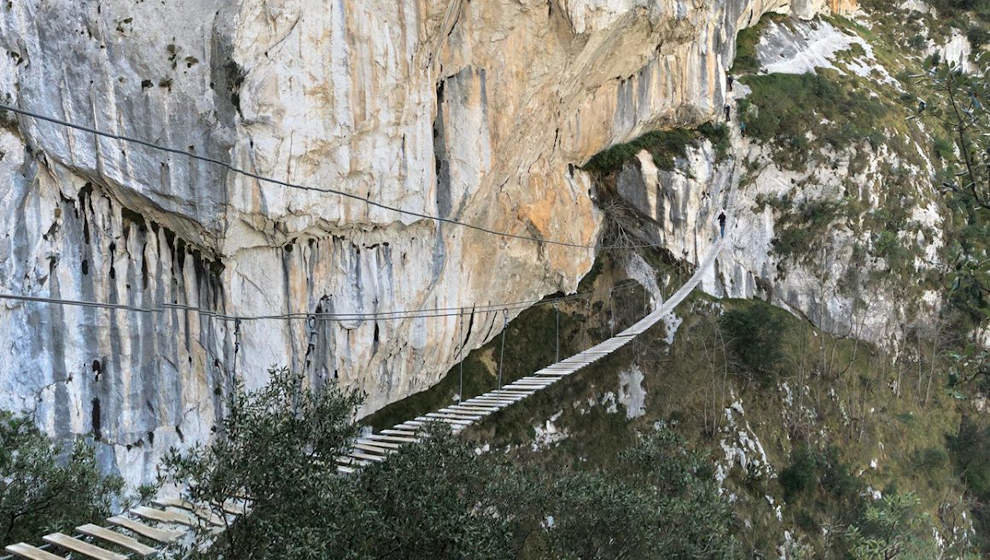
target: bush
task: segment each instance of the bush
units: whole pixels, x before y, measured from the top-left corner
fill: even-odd
[[[645,437],[633,448],[621,454],[619,467],[613,472],[546,474],[551,482],[541,514],[553,518],[553,525],[545,532],[547,546],[540,558],[732,558],[738,546],[732,534],[733,518],[731,507],[714,482],[712,466],[709,460],[686,449],[683,439],[663,425],[659,430]]]
[[[720,322],[728,337],[730,349],[748,371],[760,378],[764,383],[768,383],[776,377],[777,370],[783,359],[783,335],[785,331],[785,323],[781,312],[762,302],[756,302],[741,308],[728,310],[722,316]]]
[[[884,104],[861,91],[856,91],[854,83],[848,86],[826,76],[835,74],[822,71],[818,74],[805,74],[801,75],[779,74],[748,76],[744,80],[752,89],[751,95],[740,103],[740,117],[745,124],[745,134],[765,142],[772,142],[782,149],[779,162],[794,167],[803,164],[807,149],[809,133],[839,150],[852,144],[865,141],[875,146],[883,142],[881,119],[888,111]]]
[[[819,464],[817,454],[804,444],[792,452],[791,459],[791,464],[780,473],[779,480],[784,492],[785,501],[791,502],[798,496],[815,487],[819,479]]]
[[[624,454],[615,472],[552,470],[513,464],[503,453],[476,454],[469,443],[452,435],[446,425],[435,425],[421,444],[404,446],[386,461],[372,464],[345,478],[334,473],[333,458],[346,451],[357,431],[350,419],[360,399],[331,385],[318,392],[305,388],[302,376],[276,369],[268,386],[254,393],[236,386],[229,413],[216,440],[187,454],[171,453],[166,462],[168,482],[188,482],[186,497],[209,505],[217,514],[228,496],[247,495],[252,509],[202,553],[189,553],[209,558],[329,559],[334,558],[613,558],[727,558],[734,549],[732,510],[726,498],[719,495],[710,461],[687,450],[681,438],[663,426]],[[206,545],[215,537],[203,531],[197,544]]]
[[[686,158],[688,145],[696,146],[699,139],[706,138],[712,142],[716,153],[716,161],[722,161],[726,156],[729,146],[729,136],[727,127],[723,124],[705,123],[696,130],[684,129],[675,129],[663,131],[651,131],[629,142],[613,146],[595,155],[582,167],[584,170],[604,175],[618,171],[626,162],[630,161],[642,150],[649,151],[656,167],[668,171],[674,169],[676,158]]]
[[[667,131],[651,131],[627,143],[616,145],[595,155],[584,165],[582,169],[603,174],[607,174],[618,170],[626,162],[631,160],[638,153],[643,150],[648,150],[658,168],[668,170],[674,169],[675,157],[686,157],[686,149],[688,144],[694,141],[696,137],[691,131],[683,129],[674,129]]]
[[[977,540],[985,554],[990,552],[990,426],[984,422],[982,426],[968,417],[963,417],[957,435],[948,437],[947,446],[957,473],[966,485],[969,494],[973,501],[973,510],[977,532]]]
[[[916,452],[914,460],[916,468],[925,473],[931,474],[945,466],[949,460],[947,452],[942,448],[930,447]]]
[[[967,31],[967,37],[975,50],[981,49],[985,45],[990,42],[990,31],[984,26],[972,25]]]
[[[736,74],[753,73],[758,72],[760,67],[756,51],[756,46],[762,31],[762,26],[756,25],[739,31],[736,38],[736,52],[732,67],[731,72]]]
[[[0,411],[0,522],[0,544],[34,540],[43,534],[68,528],[108,516],[112,505],[120,497],[123,481],[117,476],[103,476],[98,470],[92,448],[82,441],[76,442],[70,449],[52,442],[34,426],[29,419]]]
[[[933,144],[933,148],[936,156],[939,160],[944,161],[951,160],[954,155],[954,147],[952,143],[941,137],[936,137]]]
[[[913,494],[889,492],[880,500],[867,503],[862,514],[855,524],[849,527],[843,536],[849,557],[858,560],[889,559],[897,557],[912,558],[937,558],[936,549],[933,541],[931,525],[919,508],[919,501]]]
[[[723,123],[714,123],[710,122],[704,124],[698,128],[699,133],[710,141],[714,147],[716,158],[716,163],[723,161],[727,155],[730,145],[729,131],[727,126]]]

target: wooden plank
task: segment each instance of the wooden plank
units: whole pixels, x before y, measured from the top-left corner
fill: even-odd
[[[491,414],[501,410],[502,406],[488,406],[477,404],[473,404],[469,405],[456,405],[448,408],[454,410],[472,413],[486,414]]]
[[[169,543],[173,542],[180,537],[183,533],[179,531],[155,528],[128,518],[121,516],[115,516],[107,519],[109,523],[120,526],[150,539],[164,543]]]
[[[355,442],[394,450],[399,448],[402,446],[400,444],[392,443],[386,441],[382,441],[377,439],[367,438],[358,438]]]
[[[463,425],[467,425],[472,422],[469,420],[463,420],[451,418],[442,417],[436,417],[422,416],[424,417],[419,417],[415,420],[421,422],[424,424],[431,422],[444,422],[450,424]]]
[[[356,469],[349,467],[338,465],[337,468],[337,472],[343,474],[350,474],[355,473]]]
[[[198,517],[211,524],[220,527],[227,525],[222,518],[205,507],[198,506],[186,500],[175,498],[155,498],[153,503],[162,507],[172,507],[182,509],[193,513]]]
[[[168,511],[153,508],[144,506],[138,506],[131,509],[130,512],[146,519],[167,523],[171,523],[185,525],[190,527],[194,527],[198,526],[198,522],[195,517],[184,512]]]
[[[26,543],[17,543],[5,547],[6,551],[18,556],[32,560],[65,560],[65,558],[35,547]]]
[[[370,439],[382,441],[398,442],[405,443],[417,443],[423,440],[419,438],[415,437],[405,437],[389,435],[372,434],[366,437]]]
[[[232,500],[228,500],[224,502],[222,507],[225,512],[229,514],[236,515],[243,515],[247,513],[248,507],[245,503]]]
[[[359,467],[368,465],[371,462],[359,460],[349,456],[336,456],[336,462],[341,465],[347,465]]]
[[[380,434],[395,436],[406,437],[413,437],[417,432],[414,430],[406,430],[398,429],[392,428],[394,429],[387,429],[381,430]]]
[[[479,412],[485,412],[490,413],[499,410],[501,407],[496,404],[485,404],[477,402],[464,402],[464,403],[452,405],[446,408],[449,408],[455,410],[461,409],[468,410],[473,410]]]
[[[129,536],[92,524],[86,524],[76,528],[80,533],[88,536],[106,541],[131,551],[142,557],[149,556],[158,552],[155,548],[148,546]]]
[[[98,560],[127,560],[126,556],[104,549],[90,543],[82,541],[61,533],[55,533],[43,536],[44,541],[67,550]]]
[[[470,413],[462,411],[450,410],[449,407],[432,413],[428,413],[427,416],[434,417],[448,417],[458,419],[475,420],[479,420],[485,416],[485,414],[479,413]]]
[[[372,453],[377,453],[384,456],[395,452],[395,449],[389,449],[370,444],[355,442],[353,445],[354,448],[358,449]]]
[[[363,460],[378,462],[381,462],[385,460],[384,456],[373,455],[361,452],[362,451],[351,451],[349,454],[351,457]]]

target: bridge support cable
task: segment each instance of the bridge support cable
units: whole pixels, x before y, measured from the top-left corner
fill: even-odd
[[[433,221],[439,224],[449,224],[508,239],[514,239],[536,243],[540,246],[549,245],[582,250],[622,250],[663,247],[662,244],[599,245],[595,243],[582,243],[551,239],[497,230],[487,226],[465,222],[421,211],[401,208],[388,203],[373,199],[368,195],[361,195],[333,188],[298,184],[265,176],[235,166],[228,162],[215,157],[194,153],[191,146],[189,150],[175,148],[119,134],[109,132],[50,116],[37,113],[4,103],[0,103],[0,111],[6,111],[39,121],[92,134],[96,137],[96,141],[98,156],[100,151],[98,137],[102,137],[192,159],[220,167],[228,171],[254,180],[258,182],[285,188],[336,195],[403,216]],[[228,209],[224,207],[225,216]]]
[[[502,389],[502,377],[504,361],[505,340],[507,323],[507,310],[503,310],[503,326],[501,334],[501,345],[497,381],[498,389]]]

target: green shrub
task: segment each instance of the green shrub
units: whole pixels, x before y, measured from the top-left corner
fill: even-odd
[[[774,379],[784,356],[782,339],[785,331],[785,322],[781,311],[773,309],[770,305],[762,302],[756,302],[741,308],[728,310],[722,316],[720,321],[722,328],[726,331],[731,350],[745,368],[763,382],[768,383]]]
[[[696,146],[701,137],[711,141],[716,151],[716,161],[722,161],[726,155],[729,147],[728,128],[723,124],[705,123],[696,130],[684,129],[675,129],[663,131],[651,131],[629,142],[613,146],[595,155],[583,166],[584,170],[604,175],[618,171],[626,162],[630,161],[642,150],[649,151],[656,167],[668,171],[674,169],[676,158],[686,158],[688,145]]]
[[[810,254],[816,242],[824,239],[831,224],[840,215],[842,208],[841,204],[830,200],[810,199],[802,202],[795,208],[789,209],[775,207],[780,213],[776,235],[772,242],[774,253],[786,258]]]
[[[648,150],[658,168],[668,170],[674,169],[675,157],[685,157],[687,145],[695,140],[694,134],[690,131],[683,129],[675,129],[667,131],[651,131],[627,143],[616,145],[595,155],[584,165],[582,169],[603,174],[607,174],[618,170],[626,162],[631,160],[640,150]]]
[[[947,452],[942,448],[931,447],[917,451],[915,455],[914,461],[916,468],[926,473],[930,474],[940,469],[947,464],[949,459]]]
[[[990,425],[980,419],[976,420],[963,416],[957,435],[947,437],[947,447],[951,455],[956,471],[965,484],[973,502],[973,510],[977,532],[977,539],[984,553],[990,553]]]
[[[745,81],[752,89],[751,95],[740,103],[739,109],[746,135],[778,146],[778,162],[796,168],[805,162],[809,133],[836,149],[842,149],[852,144],[865,141],[875,146],[883,142],[883,128],[879,120],[888,112],[885,105],[865,92],[856,90],[855,82],[840,83],[830,77],[838,74],[822,71],[818,74],[771,74],[745,77]]]
[[[967,37],[974,49],[980,49],[990,41],[990,31],[985,26],[973,25],[967,31]]]
[[[791,455],[791,464],[780,473],[779,480],[784,492],[785,501],[791,502],[796,497],[805,493],[817,485],[819,478],[819,463],[816,453],[806,445],[802,445],[793,451]]]
[[[192,557],[295,560],[346,558],[460,558],[483,559],[520,558],[731,558],[736,547],[732,508],[715,483],[711,460],[688,449],[679,435],[662,426],[621,455],[615,471],[551,469],[514,463],[503,453],[476,454],[472,443],[454,436],[445,424],[432,425],[421,444],[403,446],[386,461],[373,463],[346,477],[335,473],[332,459],[346,453],[358,431],[351,419],[361,396],[330,385],[317,392],[306,387],[303,376],[282,369],[272,371],[268,386],[250,393],[238,384],[217,439],[185,453],[171,452],[165,462],[167,482],[184,482],[186,498],[203,504],[219,515],[229,496],[248,494],[252,509],[218,537],[206,528],[199,528],[197,543],[204,552]]]
[[[39,431],[29,419],[16,416],[0,410],[0,521],[0,544],[37,539],[40,535],[59,530],[68,530],[77,525],[109,516],[112,503],[120,498],[123,482],[118,476],[102,476],[96,464],[93,449],[81,440],[70,448],[55,444]]]
[[[727,126],[723,123],[714,123],[710,122],[704,124],[698,128],[698,132],[712,143],[716,156],[716,163],[723,161],[727,155],[730,144],[729,131]]]
[[[936,137],[933,144],[933,149],[936,156],[939,160],[946,161],[952,159],[954,152],[954,147],[951,142],[941,137]]]
[[[739,31],[736,38],[736,53],[731,72],[736,74],[753,73],[758,72],[760,66],[756,52],[756,46],[762,31],[762,26],[756,25]]]

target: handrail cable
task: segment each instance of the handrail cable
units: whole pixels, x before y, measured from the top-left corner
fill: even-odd
[[[412,210],[407,210],[376,201],[369,198],[328,187],[319,187],[303,185],[263,176],[237,167],[218,159],[193,153],[189,151],[160,145],[147,141],[108,132],[49,116],[39,114],[0,102],[0,110],[5,110],[21,115],[115,140],[133,143],[150,148],[218,165],[230,171],[259,181],[301,190],[329,193],[364,202],[370,205],[401,214],[464,227],[492,235],[572,248],[607,250],[649,248],[665,246],[661,243],[633,245],[605,245],[585,244],[562,241],[500,231],[483,226]]]
[[[100,302],[0,293],[0,300],[7,300],[130,311],[141,313],[161,313],[171,309],[194,312],[226,321],[289,320],[306,320],[310,319],[335,322],[344,321],[408,319],[457,316],[480,312],[484,313],[505,310],[517,310],[542,305],[550,305],[568,301],[583,299],[594,291],[588,291],[552,298],[546,298],[539,300],[523,301],[501,304],[496,303],[470,307],[469,306],[362,313],[343,313],[297,312],[282,314],[252,315],[235,315],[220,313],[194,306],[166,303],[156,307],[143,307],[125,304]],[[618,285],[615,291],[631,289],[640,284],[629,278]]]

